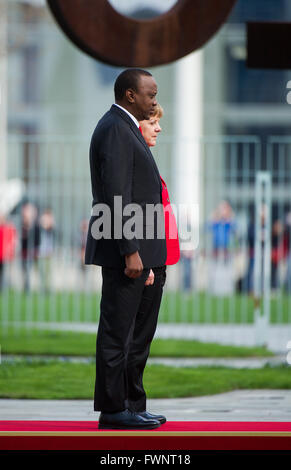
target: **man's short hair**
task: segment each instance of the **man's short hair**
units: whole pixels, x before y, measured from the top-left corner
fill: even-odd
[[[114,92],[116,101],[122,100],[125,94],[126,90],[131,89],[135,90],[133,91],[138,91],[139,80],[141,76],[152,76],[152,74],[146,70],[135,68],[130,68],[132,69],[127,69],[122,72],[117,78],[114,85]]]

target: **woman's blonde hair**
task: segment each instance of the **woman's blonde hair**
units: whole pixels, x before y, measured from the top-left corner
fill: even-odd
[[[164,112],[162,107],[158,102],[155,108],[154,114],[150,117],[158,118],[159,119],[163,116]]]

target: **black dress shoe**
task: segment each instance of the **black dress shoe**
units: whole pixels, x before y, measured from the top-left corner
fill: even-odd
[[[161,423],[157,420],[152,418],[148,419],[127,409],[121,412],[113,413],[105,413],[101,412],[99,419],[99,423],[98,428],[101,429],[153,429],[159,427]]]
[[[142,411],[144,412],[135,412],[140,416],[141,416],[146,419],[153,419],[157,420],[162,424],[166,422],[166,417],[162,415],[157,415],[150,413],[146,411]]]

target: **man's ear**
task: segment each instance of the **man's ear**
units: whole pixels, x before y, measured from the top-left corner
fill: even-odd
[[[130,89],[127,89],[125,93],[126,95],[127,100],[132,104],[135,103],[135,93],[133,89],[129,88]]]

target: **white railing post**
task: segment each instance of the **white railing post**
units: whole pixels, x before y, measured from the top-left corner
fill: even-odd
[[[254,315],[256,338],[257,345],[262,345],[266,344],[268,337],[268,327],[270,319],[270,283],[271,261],[271,176],[270,172],[259,171],[256,175],[255,208],[255,254],[254,277]]]

